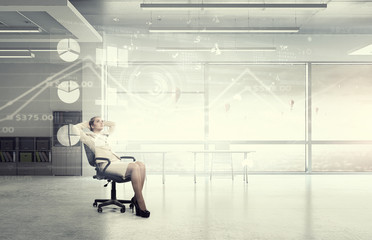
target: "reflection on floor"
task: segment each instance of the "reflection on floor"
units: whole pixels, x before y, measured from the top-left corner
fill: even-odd
[[[215,177],[212,181],[201,176],[195,185],[192,176],[167,176],[164,186],[160,176],[150,174],[145,185],[144,193],[151,215],[149,219],[138,218],[128,210],[124,213],[120,213],[120,209],[113,207],[105,207],[102,213],[98,213],[92,205],[94,198],[104,198],[109,196],[110,188],[103,188],[104,182],[95,180],[90,177],[47,177],[25,176],[0,176],[0,206],[1,210],[0,227],[0,239],[155,239],[223,239],[278,240],[335,240],[370,240],[372,236],[371,224],[372,220],[372,175],[255,175],[249,177],[249,184],[245,184],[241,176],[237,176],[233,182],[230,178]],[[118,198],[131,198],[133,194],[130,183],[118,185]]]

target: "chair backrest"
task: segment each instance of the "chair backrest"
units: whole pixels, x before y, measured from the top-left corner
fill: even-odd
[[[130,178],[125,179],[125,180],[120,176],[112,174],[105,172],[104,173],[100,171],[100,170],[96,165],[95,159],[95,155],[93,151],[85,144],[84,145],[84,146],[86,154],[88,161],[91,166],[96,167],[97,174],[94,176],[92,177],[100,180],[104,179],[107,180],[111,180],[117,182],[125,182],[130,181]]]
[[[84,145],[84,146],[87,158],[90,165],[94,167],[96,166],[95,159],[95,155],[93,151],[85,144]]]
[[[231,154],[229,153],[215,153],[214,156],[213,160],[214,164],[217,164],[222,166],[224,170],[223,164],[224,165],[226,165],[226,160],[231,160]],[[215,144],[215,149],[216,151],[221,150],[230,150],[230,143],[228,142],[219,142]]]
[[[219,142],[215,144],[215,150],[230,150],[230,143],[228,142]]]

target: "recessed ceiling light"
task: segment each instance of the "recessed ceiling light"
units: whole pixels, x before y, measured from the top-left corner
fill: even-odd
[[[218,49],[222,52],[271,52],[276,51],[276,48],[274,47],[249,47],[245,48],[220,48]],[[212,51],[211,48],[179,48],[163,47],[159,47],[155,49],[157,50],[155,51],[164,52],[178,52],[176,51],[183,52],[198,52],[196,51],[205,52],[210,52]]]
[[[55,49],[0,49],[0,52],[56,52],[59,50]]]
[[[7,51],[9,52],[0,52],[0,58],[7,58],[5,59],[14,58],[35,58],[35,55],[32,53],[28,51],[19,51],[11,52]]]
[[[263,9],[268,8],[327,8],[327,4],[295,3],[141,3],[140,6],[143,9],[159,10],[170,9],[192,9],[217,8],[229,8],[227,9],[236,8],[259,8]]]
[[[181,27],[177,28],[161,27],[153,27],[149,29],[149,32],[154,33],[294,33],[299,31],[299,27],[275,27],[257,28],[235,27],[223,28],[225,27],[207,27],[189,28]]]
[[[40,28],[36,27],[26,27],[22,28],[18,27],[17,28],[9,27],[1,27],[0,29],[0,33],[39,33],[43,31]]]

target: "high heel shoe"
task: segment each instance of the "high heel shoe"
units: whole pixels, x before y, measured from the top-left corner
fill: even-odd
[[[144,218],[148,218],[150,216],[150,212],[147,210],[141,210],[136,199],[135,201],[133,197],[131,201],[133,202],[133,203],[135,207],[136,211],[136,216],[140,216]]]
[[[135,204],[136,201],[134,197],[132,197],[131,202],[129,206],[132,211],[132,214],[134,212],[134,208]]]

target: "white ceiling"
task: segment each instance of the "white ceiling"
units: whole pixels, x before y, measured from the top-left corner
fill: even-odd
[[[231,26],[254,27],[301,27],[300,34],[317,34],[321,33],[334,34],[339,34],[343,33],[350,34],[365,33],[372,34],[372,1],[354,0],[330,0],[326,1],[312,0],[302,1],[294,0],[290,1],[286,0],[276,0],[238,1],[245,3],[314,3],[327,3],[327,8],[323,9],[235,9],[173,10],[144,10],[140,8],[140,3],[154,3],[158,1],[128,0],[130,1],[114,0],[71,0],[71,2],[93,26],[116,27],[125,27],[124,31],[129,31],[134,29],[146,32],[150,26],[173,26],[183,27],[192,26]],[[174,0],[172,1],[159,1],[161,2],[188,3],[186,2],[199,3],[204,3],[217,2],[226,3],[226,1],[200,1]]]
[[[311,60],[319,61],[325,56],[333,55],[333,59],[338,59],[367,61],[372,60],[371,55],[361,56],[348,56],[350,52],[372,44],[372,0],[331,0],[327,1],[311,0],[304,1],[294,0],[263,0],[233,1],[244,3],[327,3],[327,9],[225,9],[215,10],[210,9],[198,10],[144,10],[139,7],[141,3],[169,2],[171,1],[117,0],[70,0],[71,5],[65,0],[0,0],[0,22],[7,26],[21,26],[35,24],[45,30],[42,34],[0,34],[0,46],[10,46],[16,42],[48,42],[68,36],[76,37],[80,42],[100,42],[100,35],[110,34],[128,36],[123,41],[123,45],[133,40],[133,35],[142,51],[163,45],[170,46],[196,47],[196,39],[199,47],[210,47],[217,43],[222,47],[232,47],[273,46],[279,49],[293,49],[292,53],[299,55],[303,52],[304,57],[296,56],[297,60],[308,60],[311,54]],[[148,29],[155,26],[164,27],[280,27],[300,27],[300,33],[283,34],[149,34]],[[174,3],[226,3],[226,1],[190,0],[173,0]],[[30,2],[35,5],[30,7]]]

